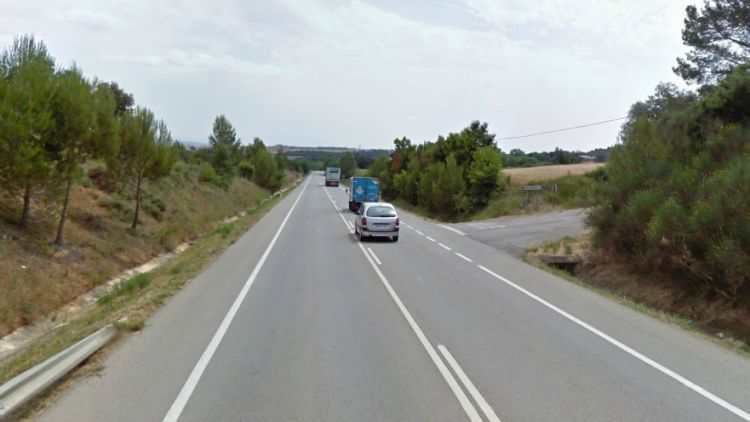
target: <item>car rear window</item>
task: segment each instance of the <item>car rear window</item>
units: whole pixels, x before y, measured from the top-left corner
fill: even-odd
[[[332,168],[327,170],[329,171],[327,172],[332,173],[339,173],[339,169],[337,168]]]
[[[370,217],[397,217],[396,211],[392,208],[385,206],[372,206],[367,209],[366,215]]]

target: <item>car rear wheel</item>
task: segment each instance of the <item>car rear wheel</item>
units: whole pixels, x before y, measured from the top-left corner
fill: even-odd
[[[399,238],[399,236],[392,236],[392,240],[393,242],[397,242]]]

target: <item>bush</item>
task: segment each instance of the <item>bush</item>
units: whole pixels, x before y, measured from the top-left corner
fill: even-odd
[[[111,214],[115,215],[119,219],[123,221],[128,221],[133,218],[135,212],[134,205],[130,201],[116,197],[109,197],[107,198],[102,198],[97,201],[97,204],[109,210]]]
[[[644,269],[676,272],[688,291],[703,292],[721,296],[733,301],[750,301],[750,221],[747,210],[750,199],[750,104],[745,94],[750,82],[750,74],[744,68],[739,68],[716,86],[704,89],[699,96],[669,92],[669,98],[653,98],[648,101],[661,104],[659,111],[649,115],[636,116],[626,124],[621,137],[623,142],[613,149],[606,173],[590,175],[607,181],[599,193],[602,203],[591,212],[590,220],[597,230],[596,240],[600,246],[632,256]]]
[[[206,162],[201,162],[198,173],[198,180],[201,182],[217,185],[221,185],[221,180],[210,163]]]

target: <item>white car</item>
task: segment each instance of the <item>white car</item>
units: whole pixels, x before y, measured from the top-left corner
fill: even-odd
[[[355,230],[355,235],[360,241],[366,238],[379,237],[388,237],[394,242],[398,241],[400,224],[398,215],[395,208],[390,203],[382,202],[368,202],[362,204],[358,209],[354,224]]]

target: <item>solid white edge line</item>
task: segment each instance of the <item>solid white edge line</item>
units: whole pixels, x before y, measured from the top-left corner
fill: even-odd
[[[262,267],[274,246],[282,231],[303,194],[310,180],[309,177],[307,181],[277,230],[274,236],[270,242],[234,301],[211,340],[191,372],[187,380],[162,421],[166,422],[174,422],[178,420],[207,366],[222,340]]]
[[[372,256],[372,257],[374,260],[378,265],[382,265],[382,263],[375,253],[374,252],[370,247],[367,247],[367,249]]]
[[[438,243],[439,245],[440,246],[445,249],[449,251],[453,250],[452,249],[446,245],[445,245],[442,243]]]
[[[431,241],[433,242],[437,241],[435,239],[429,236],[425,236],[426,239]]]
[[[448,230],[456,233],[462,236],[464,236],[467,234],[457,229],[444,224],[438,224],[438,226],[442,227]]]
[[[456,252],[454,252],[457,256],[468,262],[473,263],[473,260],[460,253]]]
[[[623,343],[543,299],[511,281],[495,273],[491,270],[479,264],[479,268],[494,277],[519,291],[571,321],[601,338],[627,353],[646,364],[654,368],[709,400],[727,410],[746,421],[750,421],[750,414],[742,409],[728,402],[665,366],[655,361]]]
[[[495,412],[466,374],[447,348],[444,345],[440,344],[436,347],[442,353],[444,358],[452,368],[487,418],[491,422],[501,422]]]
[[[414,332],[422,345],[444,379],[447,383],[471,421],[474,422],[483,422],[474,406],[459,385],[455,378],[445,365],[421,329],[390,284],[373,260],[367,253],[360,242],[358,245],[390,295]]]

